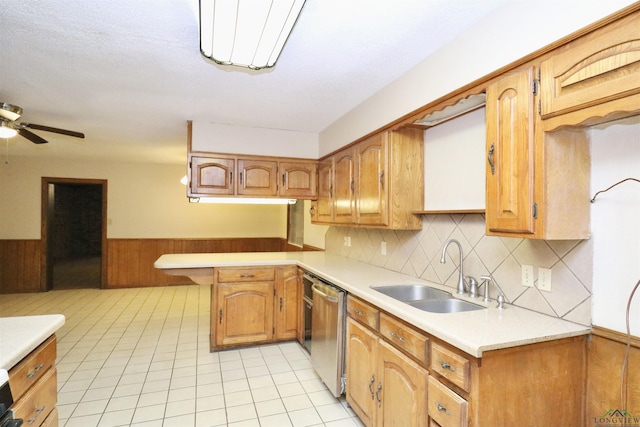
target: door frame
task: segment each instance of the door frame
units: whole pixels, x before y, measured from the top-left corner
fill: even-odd
[[[108,181],[99,179],[55,178],[57,177],[42,177],[41,184],[41,265],[40,277],[41,279],[40,287],[43,293],[52,289],[53,281],[53,262],[49,248],[51,243],[48,232],[50,228],[49,223],[53,209],[53,205],[50,200],[49,193],[49,184],[100,185],[102,192],[102,210],[101,215],[102,219],[101,242],[101,268],[100,289],[105,289],[107,286],[108,247],[107,242],[107,209]]]

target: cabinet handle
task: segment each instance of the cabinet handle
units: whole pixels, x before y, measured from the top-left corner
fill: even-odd
[[[282,312],[283,306],[283,299],[281,296],[279,299],[279,311]]]
[[[490,166],[492,175],[496,174],[495,173],[495,167],[494,163],[493,156],[495,149],[495,148],[494,144],[492,144],[488,152],[488,159],[487,157]]]
[[[363,312],[359,310],[354,308],[354,313],[361,317],[364,316],[364,312]]]
[[[37,408],[33,417],[33,418],[28,419],[28,424],[33,424],[39,416],[45,409],[45,406],[40,406],[42,407]]]
[[[252,274],[243,274],[239,276],[242,278],[253,278],[256,276]]]
[[[285,187],[285,175],[287,175],[283,173],[282,176],[282,186]]]
[[[233,172],[231,172],[229,173],[230,179],[230,185],[234,184],[233,183]]]
[[[383,170],[380,175],[380,181],[381,187],[384,191],[384,179],[385,173]]]
[[[329,188],[329,191],[330,197],[333,197],[333,184],[331,184]]]
[[[378,405],[379,409],[381,406],[381,399],[379,394],[382,388],[382,384],[383,383],[379,382],[376,391],[376,398]]]
[[[219,309],[219,322],[221,325],[222,321],[223,315],[223,310],[221,309]]]
[[[375,382],[375,374],[372,374],[371,378],[370,379],[369,386],[369,390],[371,394],[371,399],[374,400],[374,396],[375,394],[372,386]]]
[[[405,338],[400,336],[394,332],[392,330],[390,333],[391,337],[392,337],[398,340],[402,343],[405,341]]]
[[[243,173],[241,172],[239,176],[239,181],[240,185],[243,185]]]
[[[355,182],[353,179],[350,184],[351,193],[352,192],[354,192],[354,188]]]
[[[44,363],[41,363],[35,367],[33,371],[30,372],[25,376],[29,379],[33,379],[31,378],[35,377],[39,370],[43,368],[44,367]]]
[[[441,360],[440,362],[439,362],[442,368],[445,369],[452,371],[450,372],[454,372],[456,371],[455,367],[454,367],[446,362]]]
[[[440,403],[438,402],[436,402],[436,405],[439,412],[443,412],[448,415],[450,415],[450,413],[446,407]]]

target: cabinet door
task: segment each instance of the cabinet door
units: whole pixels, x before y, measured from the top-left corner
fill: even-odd
[[[428,373],[426,369],[420,366],[381,339],[378,345],[378,358],[377,371],[378,377],[376,388],[381,384],[382,386],[376,396],[376,402],[378,409],[376,425],[380,427],[387,426],[426,426],[428,418],[427,401]]]
[[[356,212],[358,224],[375,225],[387,225],[388,221],[387,202],[388,204],[387,165],[387,133],[380,133],[356,146],[356,169],[357,173],[356,186]]]
[[[640,92],[640,24],[640,12],[636,12],[624,18],[599,29],[555,50],[551,56],[541,64],[541,103],[542,117],[545,118],[634,94]],[[604,117],[609,112],[601,112]]]
[[[375,373],[378,342],[378,338],[370,331],[349,317],[347,323],[346,364],[346,399],[350,406],[367,427],[374,426],[376,406],[375,395],[378,379]]]
[[[502,232],[528,234],[534,234],[533,206],[534,202],[533,162],[534,158],[534,95],[532,91],[533,75],[533,67],[501,79],[487,88],[486,120],[487,144],[487,183],[486,220],[487,234],[494,232]]]
[[[191,178],[189,190],[189,195],[234,195],[233,175],[235,162],[233,159],[218,158],[199,157],[191,157]]]
[[[334,221],[337,223],[355,223],[355,162],[353,150],[347,150],[336,155],[334,162],[334,185],[333,189],[334,197]]]
[[[253,283],[225,283],[216,285],[215,324],[215,341],[218,346],[250,343],[270,340],[273,336],[273,302],[274,286],[273,282],[257,282]]]
[[[248,159],[238,159],[238,186],[237,194],[249,196],[277,196],[277,162],[273,161]]]
[[[317,198],[317,162],[308,161],[300,162],[289,161],[279,163],[279,172],[280,178],[279,195],[286,197],[305,199]]]
[[[275,338],[280,340],[289,339],[296,339],[298,330],[299,302],[298,293],[299,295],[299,284],[297,270],[297,266],[286,266],[278,269],[276,284],[276,292],[274,304],[275,320]]]
[[[313,204],[314,208],[312,212],[312,220],[315,222],[326,223],[330,223],[334,222],[334,169],[333,158],[325,160],[318,163],[318,188],[317,201]]]

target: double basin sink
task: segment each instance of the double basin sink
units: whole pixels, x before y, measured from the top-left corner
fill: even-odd
[[[452,313],[479,310],[485,309],[485,307],[455,298],[450,293],[434,288],[423,285],[415,284],[408,284],[404,285],[397,285],[372,287],[372,289],[397,300],[424,311],[435,313]]]

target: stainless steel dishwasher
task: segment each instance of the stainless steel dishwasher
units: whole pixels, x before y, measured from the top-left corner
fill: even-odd
[[[345,354],[346,318],[346,292],[338,287],[305,272],[304,279],[312,282],[313,301],[311,343],[311,359],[313,367],[335,397],[337,397],[344,393],[345,376],[344,378]]]

